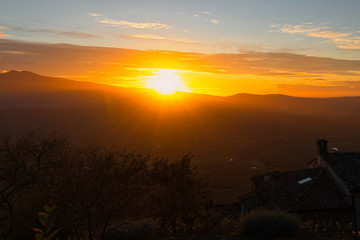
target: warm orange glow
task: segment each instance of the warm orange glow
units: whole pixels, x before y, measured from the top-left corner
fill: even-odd
[[[360,92],[359,82],[360,76],[359,64],[352,61],[292,54],[257,53],[221,54],[207,54],[192,52],[158,51],[143,51],[124,49],[71,46],[71,50],[64,52],[62,47],[54,45],[54,52],[48,50],[47,45],[14,42],[12,46],[13,51],[7,51],[1,60],[16,57],[20,59],[26,56],[30,58],[33,54],[22,54],[32,49],[36,52],[42,52],[43,56],[40,60],[32,57],[25,68],[44,75],[60,77],[80,81],[93,82],[112,85],[124,88],[151,88],[163,94],[170,94],[176,91],[186,91],[190,88],[192,93],[225,96],[233,95],[239,93],[262,94],[280,94],[304,97],[326,97],[359,96]],[[54,61],[53,55],[59,55],[66,54],[66,61]],[[6,68],[1,65],[0,72],[12,69],[19,69],[16,65]],[[160,96],[168,102],[174,98],[174,94]],[[78,53],[82,54],[82,61],[77,60]]]
[[[153,89],[159,93],[164,95],[168,95],[173,94],[178,91],[185,92],[189,92],[184,83],[180,77],[177,73],[177,71],[172,69],[159,69],[154,71],[155,75],[154,76],[150,76],[148,82],[146,86],[148,88]]]

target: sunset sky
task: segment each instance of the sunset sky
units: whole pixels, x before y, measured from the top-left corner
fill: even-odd
[[[201,0],[135,0],[131,1],[111,0],[64,0],[60,1],[46,0],[2,0],[0,6],[0,72],[13,69],[26,70],[49,76],[56,76],[85,81],[94,81],[124,87],[146,87],[154,75],[159,75],[167,69],[181,79],[190,92],[211,94],[224,96],[243,92],[257,94],[284,94],[296,96],[317,97],[348,96],[360,95],[360,0],[354,0]]]

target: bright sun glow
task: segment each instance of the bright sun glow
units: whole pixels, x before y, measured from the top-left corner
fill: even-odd
[[[184,83],[178,74],[177,75],[178,70],[168,69],[159,69],[152,72],[156,74],[156,75],[149,77],[149,79],[146,87],[152,89],[153,89],[159,93],[165,95],[169,95],[175,93],[176,91],[189,92]]]

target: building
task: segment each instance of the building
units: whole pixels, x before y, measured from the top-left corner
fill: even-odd
[[[255,187],[254,191],[239,197],[242,213],[245,214],[249,211],[255,209],[279,209],[297,213],[308,219],[330,219],[341,222],[353,222],[360,230],[360,153],[348,152],[336,152],[332,153],[328,152],[327,142],[324,138],[317,140],[317,157],[308,163],[311,168],[285,172],[274,172],[257,176],[251,178]]]

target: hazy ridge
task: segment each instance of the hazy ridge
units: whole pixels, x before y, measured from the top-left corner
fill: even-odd
[[[322,98],[303,98],[280,95],[261,95],[239,94],[227,97],[222,97],[184,93],[179,93],[175,99],[169,100],[155,96],[152,90],[142,89],[127,89],[85,82],[79,82],[58,78],[45,77],[29,72],[11,71],[0,75],[0,132],[22,133],[34,129],[42,129],[46,131],[56,130],[78,144],[84,144],[97,142],[161,156],[178,157],[191,151],[195,156],[194,161],[201,170],[210,172],[214,179],[213,185],[220,186],[217,191],[219,201],[230,201],[249,187],[248,177],[265,172],[265,165],[261,162],[268,158],[273,170],[287,170],[306,167],[305,163],[315,157],[315,139],[323,137],[329,140],[330,147],[335,147],[342,151],[360,151],[360,113],[359,109],[360,97]]]

